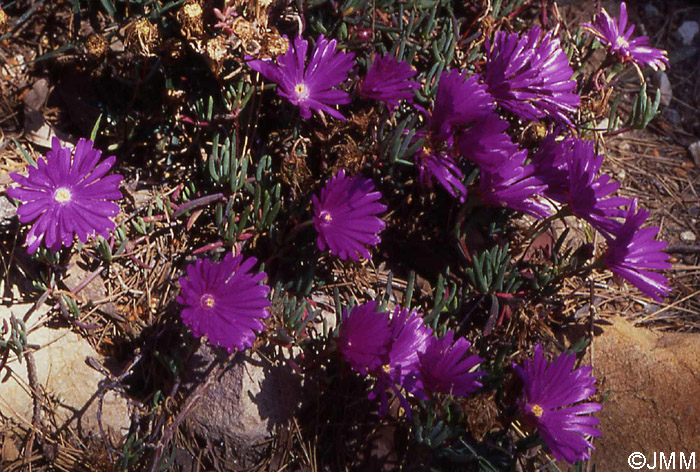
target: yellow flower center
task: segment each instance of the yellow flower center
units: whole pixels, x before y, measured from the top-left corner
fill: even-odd
[[[629,47],[629,43],[624,37],[618,36],[616,39],[616,46],[619,47],[623,48],[627,48]]]
[[[298,100],[306,100],[310,97],[310,92],[307,86],[303,83],[298,83],[295,87],[295,93]]]
[[[544,412],[543,408],[539,405],[538,404],[534,404],[531,408],[532,413],[538,418],[540,418]]]
[[[327,224],[331,222],[332,221],[332,217],[331,214],[327,211],[322,211],[319,216],[323,223]]]
[[[385,364],[387,365],[383,365],[382,368],[386,374],[390,374],[391,367],[389,366],[391,365]]]
[[[69,189],[64,187],[62,187],[57,189],[54,193],[54,200],[59,203],[63,204],[64,203],[70,202],[72,198],[72,195]]]
[[[200,302],[201,306],[205,308],[213,308],[215,304],[215,300],[214,297],[209,294],[205,294],[201,297]]]

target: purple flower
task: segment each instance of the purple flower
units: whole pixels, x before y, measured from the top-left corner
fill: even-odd
[[[399,100],[404,99],[412,103],[414,95],[412,91],[420,87],[420,83],[410,79],[416,75],[417,71],[410,66],[405,61],[400,61],[389,55],[377,56],[374,60],[362,82],[359,89],[362,96],[384,102],[391,109],[395,108],[399,104]]]
[[[650,212],[641,208],[637,213],[637,200],[634,199],[628,210],[625,222],[614,232],[614,239],[608,237],[608,248],[604,256],[605,266],[616,275],[630,282],[645,294],[658,301],[670,292],[668,280],[662,275],[651,270],[669,269],[673,266],[668,261],[669,255],[663,252],[667,245],[666,241],[657,241],[653,239],[659,231],[658,227],[640,228],[647,219]]]
[[[483,170],[495,170],[510,159],[519,149],[505,132],[509,126],[507,122],[499,117],[496,113],[492,113],[476,123],[460,134],[457,145],[462,156],[477,165]]]
[[[93,149],[93,142],[80,138],[71,159],[71,148],[62,147],[58,139],[53,137],[52,148],[46,155],[46,160],[42,159],[38,160],[37,167],[29,167],[27,177],[14,173],[9,175],[20,186],[7,189],[8,196],[24,201],[17,210],[20,222],[27,223],[36,220],[26,237],[26,243],[29,253],[34,253],[41,244],[55,251],[60,249],[62,244],[69,248],[75,235],[84,243],[90,235],[97,234],[107,236],[109,230],[114,229],[115,225],[111,218],[118,214],[119,206],[109,200],[118,200],[122,198],[119,185],[123,177],[117,174],[105,176],[115,162],[115,157],[111,156],[100,163],[101,151]]]
[[[649,46],[649,38],[644,35],[631,40],[635,25],[626,26],[628,18],[626,4],[622,2],[620,8],[620,16],[618,21],[610,16],[604,8],[594,17],[593,24],[585,23],[581,25],[584,29],[596,36],[603,44],[607,45],[611,53],[615,55],[623,62],[633,62],[640,66],[648,65],[655,70],[664,69],[669,63],[666,51],[653,48]]]
[[[604,234],[614,231],[619,227],[619,223],[611,218],[621,216],[625,213],[619,207],[630,205],[629,199],[621,197],[607,197],[619,189],[620,183],[612,182],[609,174],[596,177],[603,163],[604,156],[595,154],[592,142],[586,142],[576,139],[572,144],[566,156],[566,165],[568,169],[568,187],[566,191],[566,201],[572,214],[586,220],[595,228]]]
[[[391,343],[385,367],[393,381],[410,391],[414,390],[416,386],[416,376],[420,359],[419,354],[424,353],[432,339],[432,329],[425,324],[421,315],[418,311],[397,307],[390,321],[391,337]]]
[[[276,65],[272,60],[254,60],[248,61],[248,65],[269,80],[279,85],[278,94],[288,99],[291,103],[300,107],[301,116],[306,119],[310,118],[312,109],[321,114],[325,112],[338,119],[345,119],[338,111],[330,106],[350,103],[350,98],[347,92],[333,88],[348,78],[349,71],[353,65],[354,54],[336,51],[337,40],[328,41],[322,34],[318,39],[308,63],[306,65],[308,42],[300,37],[296,38],[285,55],[277,57]]]
[[[424,146],[415,153],[414,159],[420,173],[420,181],[423,186],[431,187],[433,179],[437,180],[451,195],[464,201],[467,190],[462,182],[464,175],[459,165],[460,151],[466,157],[475,159],[485,154],[490,154],[493,150],[494,142],[500,142],[504,139],[510,140],[503,132],[508,126],[493,122],[495,105],[492,97],[486,91],[484,84],[479,84],[476,76],[467,77],[466,73],[453,70],[442,74],[439,85],[435,102],[428,119],[428,131],[417,134],[424,139]],[[459,149],[454,148],[455,139],[460,141]],[[454,137],[465,135],[464,139]],[[468,146],[471,151],[464,151]],[[488,126],[483,125],[488,122]]]
[[[244,260],[242,254],[235,257],[229,252],[222,261],[217,263],[200,259],[187,267],[187,277],[178,278],[182,290],[176,301],[185,307],[181,311],[182,322],[190,327],[195,337],[207,336],[210,343],[226,348],[230,352],[252,347],[256,336],[255,331],[264,331],[264,323],[260,320],[269,317],[269,301],[267,297],[270,290],[269,286],[258,284],[268,276],[263,272],[255,274],[248,273],[258,261],[252,257]]]
[[[579,96],[575,93],[576,83],[572,78],[573,72],[566,55],[562,49],[558,38],[554,38],[552,30],[542,37],[540,27],[534,27],[521,37],[516,33],[507,34],[503,31],[497,32],[493,44],[487,40],[486,47],[487,59],[484,72],[484,79],[491,94],[499,105],[523,119],[535,120],[549,116],[557,122],[571,125],[570,114],[575,113],[580,101]]]
[[[539,178],[534,175],[534,168],[532,164],[525,165],[527,150],[520,150],[508,159],[492,169],[482,170],[479,186],[479,195],[482,202],[489,205],[509,208],[523,212],[542,219],[550,214],[550,207],[538,199],[547,187]]]
[[[495,108],[494,100],[486,90],[486,86],[478,82],[477,76],[467,77],[466,72],[459,73],[456,69],[441,75],[435,102],[429,118],[429,129],[430,137],[434,140],[444,141],[451,138],[452,132],[471,125],[491,115]]]
[[[451,155],[445,152],[440,152],[434,151],[429,148],[424,147],[414,154],[414,160],[419,172],[419,181],[421,185],[428,188],[432,188],[434,178],[452,196],[459,199],[464,203],[467,190],[462,181],[465,176]]]
[[[376,368],[371,374],[376,377],[377,382],[369,397],[373,399],[379,397],[381,406],[379,412],[382,417],[387,413],[387,389],[392,390],[410,419],[410,406],[399,387],[403,387],[406,391],[423,398],[425,397],[419,375],[419,354],[424,353],[432,338],[432,329],[426,326],[421,315],[415,310],[410,311],[404,308],[397,307],[394,312],[389,323],[390,332],[389,347],[382,366]]]
[[[366,375],[380,367],[386,362],[392,334],[387,312],[376,312],[377,303],[372,301],[353,307],[350,311],[346,309],[343,313],[337,341],[337,349],[355,371]]]
[[[534,360],[526,360],[522,368],[514,364],[514,368],[524,383],[523,397],[518,401],[518,405],[526,420],[535,426],[557,460],[565,460],[570,463],[589,458],[589,449],[594,447],[584,436],[600,436],[600,432],[595,427],[600,423],[597,418],[583,415],[601,410],[600,403],[577,403],[590,398],[596,391],[595,378],[591,376],[592,367],[586,366],[573,370],[576,358],[574,354],[563,353],[549,365],[543,355],[541,345],[536,345]]]
[[[576,138],[566,138],[560,141],[556,141],[556,134],[548,134],[541,142],[538,149],[532,156],[532,161],[535,171],[535,175],[548,186],[544,193],[548,197],[560,202],[566,201],[566,196],[569,186],[568,156],[574,143],[576,142]]]
[[[466,356],[467,351],[471,345],[465,338],[460,338],[453,343],[454,334],[451,329],[441,338],[430,337],[428,345],[424,353],[418,352],[420,362],[419,369],[422,385],[426,392],[451,394],[457,396],[465,396],[473,392],[483,385],[477,380],[486,373],[475,369],[483,360],[476,355]]]
[[[370,259],[371,254],[367,246],[373,246],[379,243],[381,239],[378,233],[382,231],[386,223],[376,215],[386,210],[386,206],[378,202],[381,196],[370,179],[359,176],[352,178],[345,176],[345,170],[340,170],[336,176],[329,179],[325,186],[321,191],[320,199],[314,195],[313,199],[314,209],[314,224],[318,234],[317,242],[319,249],[324,250],[328,247],[331,253],[336,255],[343,259],[350,258],[358,261],[360,256]]]

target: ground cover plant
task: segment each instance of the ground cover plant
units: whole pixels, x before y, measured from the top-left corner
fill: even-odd
[[[39,8],[50,15],[56,36],[33,62],[54,74],[67,110],[39,151],[13,139],[11,146],[26,162],[9,174],[5,191],[13,206],[4,241],[8,273],[37,304],[50,303],[56,321],[90,339],[103,356],[126,369],[109,384],[137,405],[128,434],[116,441],[103,436],[79,442],[66,430],[53,431],[37,413],[31,442],[41,466],[56,467],[49,445],[76,448],[75,470],[188,470],[177,453],[187,442],[202,470],[443,470],[584,469],[600,433],[596,415],[606,404],[592,367],[583,364],[595,321],[593,274],[609,273],[632,293],[658,301],[673,294],[663,270],[672,268],[657,226],[646,224],[651,213],[604,171],[604,137],[646,128],[658,114],[661,95],[649,85],[648,72],[667,68],[669,57],[629,24],[625,2],[618,11],[601,10],[580,25],[565,25],[556,3],[507,0],[489,2],[415,1],[84,1],[51,2],[4,2],[4,40],[19,34]],[[304,379],[308,389],[289,423],[279,426],[275,441],[255,447],[255,454],[221,450],[204,436],[185,438],[177,432],[203,395],[232,366],[247,362],[253,354],[273,359],[276,366]],[[31,350],[23,322],[15,319],[0,330],[0,367]],[[573,319],[566,286],[590,288],[589,308]],[[78,293],[94,279],[102,278],[110,296],[97,300]],[[87,274],[76,288],[65,281],[76,266]],[[199,351],[208,344],[216,354],[202,367]],[[557,333],[569,324],[585,328],[566,339]],[[618,82],[631,71],[635,87]]]

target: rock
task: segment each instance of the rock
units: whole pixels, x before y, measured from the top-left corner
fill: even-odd
[[[649,18],[654,18],[659,16],[660,14],[659,10],[653,5],[649,3],[647,3],[644,7],[644,11],[645,15]]]
[[[676,33],[677,35],[684,45],[690,45],[700,30],[700,27],[697,22],[693,21],[684,21],[678,29]]]
[[[46,409],[43,414],[46,425],[55,422],[59,429],[68,426],[76,429],[84,436],[101,437],[97,417],[99,403],[97,394],[104,376],[86,364],[87,357],[100,358],[85,339],[68,329],[52,329],[40,324],[34,328],[31,322],[47,314],[48,308],[45,304],[32,314],[27,324],[27,339],[29,344],[38,346],[33,355],[37,372],[37,380],[44,392],[44,397],[51,399],[50,418]],[[33,401],[28,392],[27,359],[19,363],[16,356],[11,355],[7,367],[13,374],[8,376],[4,370],[0,387],[0,412],[24,424],[30,424],[32,419]],[[106,434],[116,443],[128,432],[131,423],[127,399],[113,391],[107,391],[103,398],[101,417]],[[0,325],[12,315],[21,320],[33,304],[15,304],[10,307],[0,306]]]
[[[684,242],[691,243],[689,242],[693,242],[697,239],[696,238],[695,234],[691,231],[685,231],[680,234],[680,239]]]
[[[662,105],[669,106],[671,102],[673,96],[672,87],[669,79],[667,74],[663,70],[659,70],[654,72],[653,77],[655,86],[660,90],[661,97],[660,101]]]
[[[696,142],[690,145],[688,149],[689,153],[691,156],[696,167],[700,167],[700,141],[696,141]]]
[[[602,437],[595,440],[592,461],[600,471],[618,471],[629,470],[628,458],[634,451],[645,454],[650,458],[654,451],[696,451],[700,440],[700,378],[697,374],[697,369],[700,364],[700,338],[694,333],[655,332],[644,328],[638,328],[622,317],[613,317],[601,336],[595,338],[594,375],[604,383],[599,384],[601,394],[609,394],[599,414]]]
[[[672,108],[668,108],[664,110],[664,117],[668,123],[677,128],[681,123],[681,118],[680,113],[676,110]]]
[[[309,397],[303,391],[302,377],[294,371],[280,352],[261,356],[256,353],[252,354],[247,353],[235,358],[231,367],[205,393],[184,422],[184,427],[196,435],[213,443],[222,445],[227,462],[234,462],[243,467],[255,464],[263,450],[259,447],[273,434],[275,426],[285,424],[301,407],[302,398]],[[200,357],[203,368],[209,365],[216,355],[212,347],[203,343],[195,356]],[[195,388],[203,379],[201,378],[190,387]],[[272,365],[269,359],[276,359]]]

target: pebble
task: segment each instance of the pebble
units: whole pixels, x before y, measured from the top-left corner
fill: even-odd
[[[694,163],[696,167],[700,167],[700,141],[695,142],[689,146],[688,151],[693,160]]]
[[[654,80],[656,87],[660,90],[661,96],[661,104],[665,106],[670,105],[673,94],[671,84],[667,74],[663,71],[659,70],[654,72]]]
[[[654,5],[650,4],[646,4],[644,8],[644,11],[647,17],[652,18],[659,16],[660,14],[659,10]]]
[[[680,239],[684,242],[691,243],[689,242],[693,242],[697,239],[696,238],[695,234],[691,231],[685,231],[680,234]]]
[[[677,34],[680,39],[684,45],[690,45],[700,30],[700,27],[697,22],[693,21],[684,21],[678,29]]]

